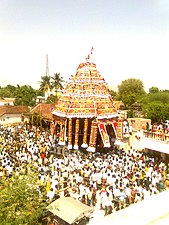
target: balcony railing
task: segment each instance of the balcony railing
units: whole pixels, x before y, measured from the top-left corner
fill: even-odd
[[[164,142],[168,144],[169,144],[169,133],[166,133],[158,131],[153,132],[149,131],[145,131],[147,130],[143,131],[143,136],[147,138],[150,138],[155,140]]]

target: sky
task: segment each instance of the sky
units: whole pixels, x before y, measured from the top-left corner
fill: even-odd
[[[63,0],[0,0],[0,86],[4,87],[9,84],[14,86],[18,85],[31,85],[34,89],[39,89],[39,82],[42,76],[46,75],[46,55],[48,55],[49,76],[59,72],[66,82],[71,75],[75,74],[77,68],[80,63],[84,62],[93,45],[94,50],[90,60],[95,63],[98,70],[105,79],[107,83],[113,90],[117,90],[118,85],[123,81],[132,78],[139,79],[142,81],[146,91],[153,86],[159,88],[160,90],[169,89],[169,0]]]

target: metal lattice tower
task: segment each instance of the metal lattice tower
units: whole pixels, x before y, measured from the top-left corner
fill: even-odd
[[[46,56],[46,76],[49,76],[49,72],[48,59],[48,53]]]

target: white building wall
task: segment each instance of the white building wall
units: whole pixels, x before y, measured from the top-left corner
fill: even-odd
[[[11,105],[13,106],[14,105],[13,102],[1,102],[0,100],[0,106]]]
[[[25,122],[27,121],[28,123],[29,119],[29,118],[24,116],[24,121],[22,121],[22,114],[4,114],[4,115],[0,117],[0,124],[4,124],[2,125],[9,124],[20,123]]]
[[[0,99],[0,106],[11,105],[13,106],[14,104],[15,98],[2,98],[4,99]]]

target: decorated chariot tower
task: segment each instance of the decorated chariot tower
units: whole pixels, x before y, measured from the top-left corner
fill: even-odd
[[[55,110],[52,112],[53,116],[53,124],[52,129],[55,134],[58,134],[59,142],[60,145],[67,145],[69,149],[76,149],[84,148],[88,151],[95,152],[97,148],[101,148],[103,147],[107,148],[111,147],[111,140],[113,137],[121,139],[122,131],[122,123],[119,117],[118,113],[107,85],[104,79],[96,68],[96,64],[90,61],[90,57],[89,55],[84,63],[80,63],[77,69],[75,74],[71,76],[66,84],[58,101]]]

